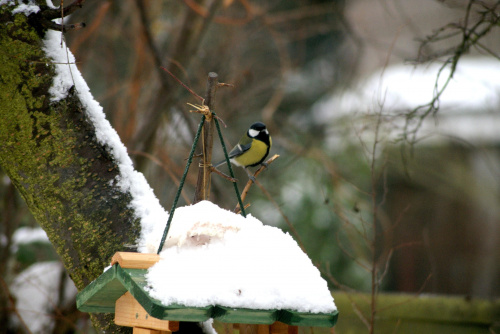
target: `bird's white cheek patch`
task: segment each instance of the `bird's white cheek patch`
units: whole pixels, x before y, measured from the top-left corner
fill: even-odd
[[[253,138],[254,137],[256,137],[259,133],[259,131],[253,129],[249,129],[248,134],[249,132],[249,136]]]

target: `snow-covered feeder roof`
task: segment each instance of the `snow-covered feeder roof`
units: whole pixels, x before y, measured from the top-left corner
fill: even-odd
[[[204,201],[176,210],[164,249],[159,255],[157,262],[147,269],[122,268],[118,263],[114,265],[82,291],[77,299],[78,309],[89,312],[114,312],[114,302],[128,290],[151,316],[160,319],[182,321],[204,321],[213,318],[232,323],[269,324],[279,321],[289,325],[330,327],[335,324],[338,313],[327,284],[321,277],[319,271],[290,235],[275,227],[266,226],[250,215],[246,218],[221,208],[208,201]],[[111,286],[118,290],[110,293]]]
[[[437,78],[442,64],[434,63],[430,65],[411,65],[397,64],[378,71],[359,81],[357,85],[349,90],[340,94],[336,94],[316,104],[312,110],[315,120],[322,124],[329,122],[333,124],[330,141],[333,147],[345,138],[346,121],[355,131],[354,140],[364,139],[363,132],[376,122],[375,118],[382,114],[387,125],[381,129],[391,138],[398,138],[404,132],[405,116],[408,112],[431,102],[437,90],[443,88],[450,74],[450,66],[446,67]],[[500,63],[498,59],[483,57],[463,57],[459,62],[453,75],[439,99],[439,110],[437,114],[428,116],[419,130],[419,138],[430,138],[434,144],[445,138],[457,138],[477,144],[500,143],[500,112]],[[366,137],[373,137],[370,131]],[[339,124],[340,130],[334,126]]]

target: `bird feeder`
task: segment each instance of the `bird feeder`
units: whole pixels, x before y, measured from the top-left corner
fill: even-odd
[[[195,322],[203,322],[212,318],[225,324],[226,330],[238,329],[240,333],[275,334],[298,333],[298,326],[304,326],[333,327],[337,321],[338,311],[330,313],[308,313],[279,309],[263,310],[257,309],[232,308],[219,305],[213,305],[205,307],[187,307],[180,305],[164,305],[159,301],[149,295],[146,280],[147,269],[160,260],[160,256],[156,254],[117,252],[113,257],[111,262],[112,266],[77,295],[77,307],[81,312],[110,313],[115,313],[115,323],[120,326],[133,327],[133,334],[157,334],[174,332],[178,330],[180,321]]]

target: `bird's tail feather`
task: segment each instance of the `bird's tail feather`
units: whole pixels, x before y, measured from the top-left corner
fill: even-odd
[[[215,168],[216,168],[226,163],[226,162],[225,158],[224,160],[217,162],[219,163],[213,164],[214,169]]]

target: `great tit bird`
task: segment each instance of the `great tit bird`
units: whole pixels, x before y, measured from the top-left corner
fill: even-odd
[[[260,164],[265,165],[264,160],[268,155],[272,144],[272,140],[264,123],[258,122],[252,124],[244,136],[243,135],[237,145],[232,149],[228,155],[231,163],[239,167],[243,167],[252,181],[256,180],[247,168],[256,166]],[[217,167],[227,162],[226,159],[214,165]]]

